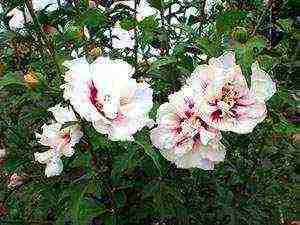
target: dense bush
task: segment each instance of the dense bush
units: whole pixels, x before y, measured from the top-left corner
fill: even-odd
[[[299,2],[295,0],[278,1],[248,0],[229,0],[225,2],[205,2],[201,0],[159,0],[139,1],[117,2],[105,0],[60,0],[55,10],[50,9],[53,5],[38,9],[33,7],[35,0],[1,0],[0,26],[0,185],[0,224],[115,224],[126,225],[157,224],[238,225],[290,224],[296,217],[296,146],[299,117],[297,82],[299,47]],[[222,142],[227,151],[225,160],[216,165],[214,170],[204,170],[197,168],[183,169],[166,160],[150,142],[150,128],[145,127],[134,135],[135,141],[112,141],[95,130],[92,124],[83,119],[78,120],[84,136],[76,146],[74,156],[62,158],[64,169],[60,176],[45,177],[45,166],[35,161],[34,154],[49,149],[39,143],[35,133],[40,133],[43,124],[55,119],[48,109],[59,103],[68,104],[63,97],[64,74],[67,70],[62,63],[73,58],[84,56],[91,62],[101,55],[108,55],[112,59],[123,59],[135,68],[134,79],[147,81],[153,90],[153,107],[149,116],[154,119],[159,106],[168,101],[168,96],[181,88],[187,79],[198,65],[208,63],[209,58],[221,56],[226,51],[235,52],[236,61],[241,67],[246,80],[250,83],[251,65],[256,61],[276,81],[277,91],[267,103],[268,113],[266,119],[249,134],[238,134],[231,132],[222,132]],[[137,40],[131,45],[125,41],[126,34],[117,39],[112,30],[117,26],[130,33]],[[23,28],[13,26],[12,18],[18,21],[27,16]],[[16,7],[24,11],[20,14],[9,12]],[[151,6],[153,11],[145,10]],[[39,1],[52,3],[57,1]]]

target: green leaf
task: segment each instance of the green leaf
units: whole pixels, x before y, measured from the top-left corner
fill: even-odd
[[[137,166],[139,161],[136,157],[137,152],[135,147],[131,145],[129,145],[128,149],[127,147],[127,152],[125,152],[121,154],[114,157],[113,156],[112,171],[112,175],[115,176],[115,175],[127,173],[127,172]]]
[[[102,11],[98,9],[93,9],[85,12],[82,17],[84,24],[96,27],[98,26],[100,27],[106,24],[107,19],[103,12],[104,11]]]
[[[92,218],[100,215],[104,213],[106,210],[105,206],[102,204],[96,204],[90,199],[86,198],[82,198],[80,199],[79,208],[79,220],[81,225],[89,224],[89,220],[90,222]]]
[[[162,157],[159,152],[159,151],[153,148],[151,141],[149,137],[150,137],[149,131],[144,130],[135,136],[135,143],[142,148],[147,155],[152,159],[155,165],[158,170],[160,176],[162,176],[163,172],[165,172],[163,169],[163,164]]]
[[[120,24],[121,28],[128,31],[134,28],[136,24],[134,19],[131,17],[124,17],[126,18],[122,18],[122,21],[121,19]]]
[[[152,68],[169,65],[177,62],[177,59],[174,57],[166,57],[155,61],[151,66]]]
[[[150,6],[151,6],[159,10],[162,10],[165,6],[164,0],[146,0],[149,2]]]
[[[7,161],[6,159],[3,167],[3,170],[8,173],[15,171],[19,168],[25,163],[26,163],[26,161],[19,159],[7,159]]]
[[[147,17],[144,19],[139,23],[139,27],[141,30],[154,31],[159,25],[158,21],[156,21],[158,20],[154,18],[156,17],[151,16],[149,17]]]
[[[117,225],[117,216],[114,214],[110,215],[108,215],[105,219],[105,225]]]
[[[25,84],[21,79],[20,74],[16,72],[10,72],[6,73],[4,77],[0,80],[0,90],[6,87],[7,86],[14,85],[18,85],[25,86]]]
[[[255,61],[258,55],[265,49],[267,44],[267,40],[265,38],[256,36],[250,39],[244,44],[238,44],[235,48],[235,52],[236,56],[237,64],[241,66],[244,75],[245,75],[248,84],[250,87],[250,77],[252,73],[251,68],[252,65]]]
[[[293,29],[292,24],[293,26],[293,21],[290,19],[278,19],[276,22],[276,27],[280,29],[282,31],[287,33],[291,33]]]
[[[235,11],[228,11],[223,14],[217,18],[216,23],[216,27],[219,33],[220,32],[230,32],[233,27],[237,25],[239,25],[240,21],[246,18],[249,12],[245,11],[233,10]]]
[[[267,39],[261,36],[257,36],[253,37],[246,42],[246,46],[252,50],[254,54],[258,55],[259,54],[266,48],[268,41]]]
[[[124,191],[122,190],[115,193],[115,198],[116,206],[119,208],[121,208],[125,206],[126,200],[126,195]]]

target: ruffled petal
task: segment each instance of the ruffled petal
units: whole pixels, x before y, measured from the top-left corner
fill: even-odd
[[[52,159],[52,160],[48,162],[45,170],[45,175],[48,177],[56,176],[60,175],[63,170],[63,164],[61,160],[62,159]]]
[[[210,76],[211,70],[208,65],[200,65],[198,66],[197,66],[191,75],[191,76],[187,81],[187,85],[191,86],[189,87],[194,87],[199,90],[198,91],[199,95],[203,95],[206,93],[206,89],[209,83],[210,83],[211,75]]]
[[[150,87],[150,85],[145,82],[137,83],[134,79],[130,79],[127,86],[121,90],[120,105],[120,112],[126,117],[132,117],[130,118],[138,117],[142,115],[146,114],[150,111],[153,106],[153,102],[152,99],[153,91]]]
[[[9,22],[9,25],[10,29],[14,30],[21,29],[24,27],[25,21],[25,17],[23,11],[20,10],[16,8],[13,8],[7,15],[8,17],[12,17]]]
[[[73,148],[71,144],[66,144],[66,146],[65,144],[61,150],[63,155],[67,157],[69,157],[73,156],[74,152],[75,154],[75,149]]]
[[[111,132],[109,134],[109,138],[114,141],[120,140],[124,140],[133,141],[133,134],[140,130],[152,121],[152,120],[147,117],[149,116],[144,115],[143,116],[132,118],[124,118],[120,120],[116,121],[113,121],[112,126]]]
[[[69,69],[69,73],[68,71],[65,76],[65,81],[69,82],[70,81],[82,83],[82,81],[88,81],[90,80],[92,76],[90,72],[90,65],[85,57],[81,57],[76,59],[70,60],[63,62],[63,65]]]
[[[152,143],[155,147],[162,150],[165,149],[171,149],[175,146],[176,142],[174,135],[171,133],[170,129],[162,127],[159,127],[152,130],[151,131],[150,135]]]
[[[251,88],[250,90],[254,93],[257,100],[261,102],[267,101],[267,100],[273,96],[276,91],[276,84],[270,77],[266,72],[261,69],[260,68],[257,62],[253,64],[252,65],[252,69],[251,84]]]
[[[43,145],[48,146],[56,146],[61,142],[61,138],[59,133],[62,126],[62,124],[58,123],[53,123],[49,125],[45,124],[42,126],[42,130],[43,130],[42,134],[36,134],[36,137],[40,139],[39,142],[40,143]]]
[[[47,11],[50,12],[55,11],[59,6],[57,0],[32,0],[32,3],[33,9],[38,11],[42,10],[46,8]],[[65,2],[62,0],[61,3],[62,4]]]
[[[46,151],[41,153],[34,153],[34,154],[35,161],[39,161],[37,162],[44,164],[48,163],[51,159],[52,158],[52,154],[51,150]]]
[[[228,130],[232,131],[237,133],[244,134],[252,132],[256,125],[264,120],[267,114],[267,111],[265,103],[261,103],[257,102],[256,103],[248,107],[238,107],[236,110],[237,114],[237,118],[233,122],[228,125]]]
[[[52,112],[53,115],[58,123],[64,124],[64,123],[73,121],[77,121],[75,114],[71,108],[67,107],[62,107],[61,104],[58,104],[53,107],[48,109],[48,111]]]
[[[119,49],[128,48],[133,49],[135,44],[134,37],[134,31],[129,31],[125,30],[118,26],[111,28],[111,32],[113,37],[112,40],[112,44],[113,48]]]
[[[217,58],[211,58],[209,61],[209,65],[213,67],[218,68],[225,71],[231,70],[232,68],[236,66],[235,59],[235,53],[232,51],[227,51],[229,52],[225,52],[224,54]]]

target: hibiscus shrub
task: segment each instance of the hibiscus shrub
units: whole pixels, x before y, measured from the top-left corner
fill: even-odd
[[[96,0],[0,0],[0,183],[0,224],[137,225],[143,224],[190,225],[264,225],[292,224],[296,217],[295,211],[296,149],[299,115],[296,75],[299,70],[297,58],[299,54],[299,1],[229,0],[225,1],[199,0],[142,0],[138,1]]]

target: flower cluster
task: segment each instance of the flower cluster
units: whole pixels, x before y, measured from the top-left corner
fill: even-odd
[[[224,160],[226,153],[225,147],[221,142],[222,136],[220,131],[229,131],[241,134],[251,133],[256,125],[264,120],[267,114],[266,102],[276,91],[275,84],[265,71],[261,70],[257,62],[253,63],[252,67],[251,86],[249,88],[240,66],[235,63],[235,56],[233,52],[228,52],[217,58],[211,58],[207,65],[199,65],[194,71],[181,90],[170,95],[167,102],[161,105],[158,109],[155,128],[151,130],[151,139],[154,146],[158,148],[165,158],[175,163],[178,167],[187,168],[195,167],[210,170],[219,162]],[[155,122],[149,117],[149,113],[153,106],[153,91],[148,83],[133,78],[135,70],[130,64],[121,60],[114,60],[104,56],[98,57],[93,63],[89,63],[86,58],[72,53],[73,60],[65,61],[64,65],[67,69],[64,78],[65,82],[62,86],[64,99],[70,104],[78,116],[92,124],[96,131],[114,141],[134,141],[134,134],[146,126],[151,127]],[[36,134],[40,144],[49,147],[47,151],[40,153],[35,153],[35,160],[46,165],[46,177],[59,175],[63,169],[62,156],[71,157],[75,152],[74,147],[83,135],[74,112],[70,107],[64,107],[59,104],[49,109],[56,120],[42,126],[42,134]],[[137,60],[141,59],[141,54],[144,50],[140,49],[136,42],[135,30],[123,30],[118,22],[111,27],[108,35],[111,40],[112,47],[116,49],[133,49],[137,47]],[[154,8],[145,0],[141,0],[138,5],[133,1],[119,1],[112,4],[112,6],[125,5],[135,9],[135,17],[137,21],[141,21],[148,16],[158,17],[161,12]],[[21,30],[25,23],[34,20],[25,4],[22,10],[15,8],[7,14],[10,18],[9,25],[11,30]],[[58,9],[60,5],[73,4],[64,0],[59,1],[53,0],[31,0],[33,10],[38,11],[42,10],[50,12]],[[205,13],[209,16],[210,12],[219,1],[205,1]],[[94,1],[89,1],[89,8],[105,10],[102,6]],[[32,82],[33,73],[28,73],[24,79],[33,86],[37,83]],[[187,10],[186,15],[196,15],[198,9],[191,7]],[[87,39],[92,40],[88,27],[84,26],[83,32]],[[180,11],[180,3],[171,7],[171,12]],[[160,55],[159,50],[148,49],[152,56]],[[173,17],[170,22],[175,26],[179,21]]]
[[[221,142],[221,131],[230,131],[241,134],[250,133],[258,123],[262,122],[266,116],[266,102],[276,91],[275,83],[255,62],[252,66],[251,87],[249,87],[239,65],[235,64],[235,56],[233,52],[228,52],[218,58],[211,58],[208,65],[199,65],[194,71],[181,90],[169,96],[169,102],[163,104],[159,107],[156,120],[157,126],[151,130],[151,139],[155,147],[159,149],[165,158],[175,163],[178,167],[185,168],[195,167],[210,170],[219,162],[224,160],[226,153],[225,147]],[[148,114],[153,105],[152,98],[153,91],[145,81],[139,82],[132,78],[135,68],[121,60],[113,60],[107,57],[100,57],[91,64],[83,57],[63,63],[68,69],[65,75],[65,82],[62,86],[65,100],[69,101],[80,117],[92,123],[93,127],[100,133],[106,135],[113,141],[134,141],[133,135],[144,127],[154,124]],[[57,122],[42,127],[43,133],[37,135],[41,144],[50,147],[48,151],[41,153],[35,153],[35,158],[38,162],[47,164],[45,173],[48,177],[60,174],[63,168],[61,156],[71,157],[74,153],[74,146],[83,135],[77,124],[65,127],[62,125],[71,121],[77,121],[75,114],[70,108],[64,108],[60,104],[48,110],[54,115]]]
[[[275,84],[267,74],[255,63],[252,66],[251,87],[249,88],[241,70],[240,66],[235,64],[235,56],[233,52],[228,52],[218,58],[211,58],[208,65],[201,65],[196,68],[191,77],[187,80],[187,84],[178,92],[169,96],[169,102],[160,106],[157,118],[158,127],[152,130],[151,134],[151,138],[154,145],[161,150],[162,154],[169,160],[174,162],[177,166],[182,168],[197,167],[204,169],[213,169],[214,164],[223,160],[225,156],[225,147],[220,143],[221,136],[220,131],[230,131],[241,134],[250,133],[257,124],[263,121],[266,116],[267,111],[265,102],[275,93],[276,89]]]

